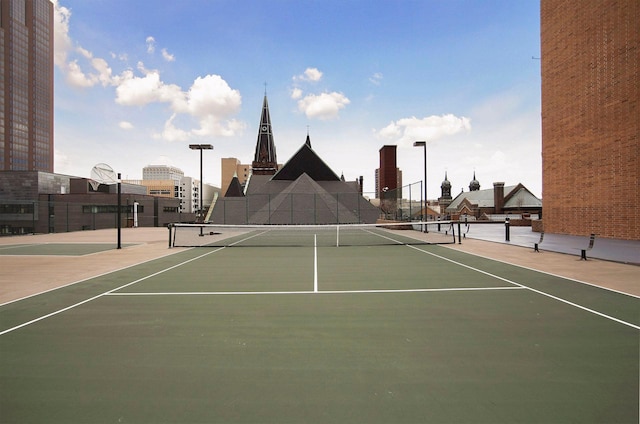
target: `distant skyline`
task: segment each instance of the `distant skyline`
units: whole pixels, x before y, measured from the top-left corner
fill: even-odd
[[[412,146],[415,140],[427,140],[429,199],[440,197],[440,185],[447,171],[454,197],[469,185],[475,171],[482,189],[493,188],[493,182],[522,183],[538,196],[542,196],[541,155],[539,2],[535,0],[308,1],[276,0],[271,2],[190,0],[183,1],[57,0],[55,4],[55,172],[86,177],[96,163],[107,163],[126,179],[141,179],[144,165],[167,164],[181,168],[185,174],[199,179],[199,153],[188,149],[190,143],[212,143],[215,150],[204,152],[204,182],[220,186],[220,158],[236,157],[243,163],[252,163],[263,97],[267,92],[278,159],[283,164],[303,145],[308,130],[313,148],[333,171],[351,181],[363,175],[365,192],[374,192],[374,173],[379,164],[379,149],[386,144],[396,145],[404,185],[423,180],[423,150]]]

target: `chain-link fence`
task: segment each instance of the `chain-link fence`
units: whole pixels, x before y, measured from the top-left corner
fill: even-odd
[[[382,190],[378,199],[380,212],[382,217],[387,220],[404,221],[422,220],[426,213],[426,206],[424,202],[423,186],[421,181],[415,183],[409,184],[393,190]]]
[[[422,182],[405,185],[399,189],[382,191],[379,196],[375,193],[366,193],[360,194],[356,192],[342,193],[282,193],[251,195],[244,197],[218,198],[210,220],[211,223],[236,225],[247,224],[273,224],[277,225],[296,224],[336,224],[373,223],[381,219],[399,221],[421,220],[425,209],[422,193]]]

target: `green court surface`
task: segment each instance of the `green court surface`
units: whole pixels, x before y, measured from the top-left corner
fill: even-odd
[[[45,243],[43,244],[21,244],[0,246],[0,256],[5,255],[43,255],[72,256],[80,256],[92,254],[108,250],[117,249],[116,243]],[[135,244],[122,244],[121,247],[128,247]]]
[[[191,249],[42,294],[0,306],[0,422],[266,423],[338,422],[343,423],[565,423],[638,423],[640,307],[638,298],[436,246],[396,246],[358,247],[242,247]]]

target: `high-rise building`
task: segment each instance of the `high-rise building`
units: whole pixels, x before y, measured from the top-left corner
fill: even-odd
[[[176,186],[179,185],[181,180],[184,176],[184,172],[179,168],[174,166],[166,165],[148,165],[143,168],[143,180],[171,180],[175,182]]]
[[[0,88],[0,170],[21,170],[53,172],[54,164],[54,117],[53,62],[54,54],[53,5],[50,0],[0,0]]]
[[[640,2],[636,0],[541,0],[542,150],[543,202],[543,223],[545,232],[587,236],[594,232],[601,237],[632,240],[640,240],[640,191],[638,185],[640,179],[639,154],[640,137],[639,72],[640,42]]]

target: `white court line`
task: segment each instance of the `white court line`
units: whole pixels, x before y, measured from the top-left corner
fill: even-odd
[[[21,324],[10,328],[0,332],[0,336],[45,319],[59,314],[94,300],[110,294],[115,291],[120,290],[127,287],[150,278],[174,269],[224,249],[226,247],[222,247],[217,249],[196,257],[190,259],[141,278],[123,285],[69,306]]]
[[[405,244],[408,247],[418,251],[444,260],[506,282],[517,287],[471,288],[428,289],[382,290],[338,291],[320,291],[316,292],[314,286],[314,292],[304,291],[294,292],[198,292],[189,294],[214,294],[218,295],[243,294],[307,294],[311,293],[330,294],[361,293],[418,292],[454,291],[491,290],[526,289],[539,294],[591,313],[636,329],[640,330],[640,326],[635,325],[574,303],[516,282],[433,253],[418,248],[414,246]],[[217,249],[131,282],[75,304],[27,322],[0,332],[0,336],[74,308],[104,296],[126,296],[145,295],[149,296],[156,295],[180,295],[185,293],[113,293],[139,282],[158,275],[219,251],[224,249],[224,247]],[[396,240],[382,236],[400,244],[404,244]]]
[[[317,236],[318,235],[314,234],[314,292],[318,293],[318,264],[317,245]]]
[[[101,277],[110,274],[118,272],[130,268],[160,259],[176,254],[180,253],[180,251],[175,251],[159,257],[149,259],[112,270],[106,271],[102,273],[87,277],[80,280],[75,281],[35,293],[31,294],[15,299],[0,303],[0,307],[44,294],[64,288],[87,281],[92,279]],[[16,256],[15,254],[10,256]]]
[[[406,246],[418,251],[438,258],[472,270],[517,286],[523,288],[566,304],[610,320],[617,322],[635,329],[640,330],[640,326],[636,325],[605,314],[597,311],[561,298],[516,282],[496,275],[470,266],[442,256],[423,250],[411,245]]]
[[[1,247],[0,246],[0,250],[7,250],[16,249],[34,246],[38,246],[40,244],[36,243],[31,243],[33,244],[25,244],[5,245]],[[8,256],[18,256],[16,255],[5,255]]]
[[[597,311],[575,303],[550,294],[513,281],[470,266],[436,254],[423,250],[412,245],[406,244],[392,238],[380,235],[380,237],[396,242],[400,244],[404,244],[408,247],[418,251],[447,261],[472,270],[506,282],[531,291],[585,311],[622,324],[631,327],[640,331],[640,326],[635,325],[625,321]]]
[[[235,296],[248,295],[298,295],[321,294],[357,294],[380,293],[405,293],[428,292],[470,291],[518,290],[526,289],[524,287],[504,286],[503,287],[447,288],[415,289],[380,289],[358,290],[338,290],[306,291],[246,291],[234,292],[230,291],[214,292],[112,292],[105,294],[108,296],[203,296],[220,296],[231,295]]]
[[[640,295],[637,295],[606,287],[593,283],[588,282],[569,277],[564,276],[550,272],[541,270],[526,266],[509,262],[492,257],[487,256],[476,253],[464,252],[464,253],[482,258],[501,263],[509,265],[544,274],[563,279],[594,287],[600,289],[635,298],[640,299]],[[449,246],[442,246],[448,249],[455,250]]]

